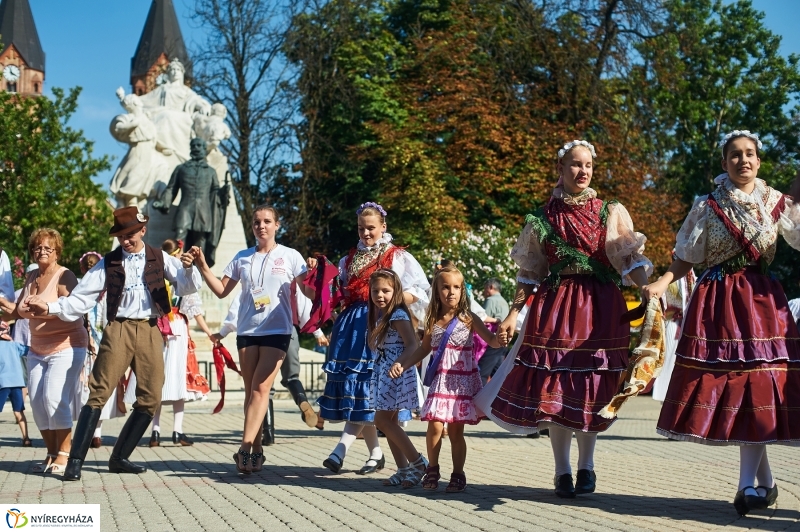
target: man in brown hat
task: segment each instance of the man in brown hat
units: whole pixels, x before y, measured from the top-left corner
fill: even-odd
[[[80,413],[67,466],[64,475],[64,480],[80,480],[82,466],[103,407],[130,365],[137,376],[136,397],[132,412],[121,431],[109,461],[109,471],[120,473],[143,473],[147,468],[132,463],[128,459],[147,428],[160,404],[164,377],[162,333],[170,333],[167,315],[171,308],[164,279],[172,282],[176,295],[183,296],[196,292],[201,287],[201,275],[193,265],[193,255],[185,253],[178,259],[144,243],[148,218],[132,206],[114,210],[114,225],[108,233],[118,239],[120,246],[109,253],[87,273],[69,296],[49,304],[34,296],[27,303],[37,315],[54,315],[65,321],[81,319],[96,303],[101,293],[106,291],[108,325],[104,329],[95,364],[89,381],[90,397]]]

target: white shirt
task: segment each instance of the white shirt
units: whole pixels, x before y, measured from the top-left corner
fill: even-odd
[[[4,250],[0,254],[0,296],[10,301],[15,301],[14,294],[15,293],[9,259]]]
[[[145,257],[145,249],[133,254],[122,251],[125,274],[125,285],[116,318],[139,319],[147,319],[159,316],[154,307],[151,296],[144,283]],[[95,306],[101,293],[105,290],[106,272],[102,258],[81,280],[68,297],[62,297],[48,305],[49,313],[57,316],[64,321],[74,321],[81,318]],[[202,284],[202,277],[196,267],[185,268],[179,259],[162,252],[164,263],[164,277],[172,283],[176,295],[184,296],[197,292]]]
[[[268,253],[256,253],[255,247],[240,251],[222,273],[234,281],[241,282],[242,292],[239,302],[237,329],[238,335],[251,336],[262,336],[280,334],[291,334],[292,327],[291,286],[295,279],[307,271],[305,260],[296,250],[278,244]],[[269,302],[264,309],[256,310],[251,291],[254,287],[263,289],[263,294],[269,298]]]
[[[232,301],[227,314],[220,328],[219,333],[223,338],[229,334],[237,331],[238,312],[240,304],[241,292],[239,292]],[[313,303],[311,299],[307,298],[299,288],[296,292],[296,297],[299,320],[299,325],[301,328],[309,321]],[[315,329],[312,333],[316,339],[325,335],[321,329]]]

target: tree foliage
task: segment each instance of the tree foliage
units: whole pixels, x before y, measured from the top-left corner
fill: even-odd
[[[0,91],[0,221],[0,244],[10,257],[26,258],[28,238],[35,229],[45,227],[57,229],[62,235],[65,245],[61,263],[78,273],[78,258],[87,251],[96,250],[102,253],[110,248],[111,240],[108,234],[111,211],[105,191],[92,181],[92,177],[110,168],[108,156],[93,157],[93,143],[85,138],[82,131],[70,128],[67,123],[76,109],[80,87],[67,92],[54,87],[52,100],[45,97],[26,98]]]

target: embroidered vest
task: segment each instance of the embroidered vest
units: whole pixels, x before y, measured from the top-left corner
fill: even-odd
[[[145,258],[144,283],[151,296],[154,307],[159,317],[168,314],[171,308],[164,276],[164,261],[162,251],[145,244]],[[125,284],[125,273],[122,248],[119,247],[104,256],[104,264],[106,275],[106,289],[107,316],[108,322],[115,319],[120,305]]]
[[[377,246],[371,250],[362,250],[352,249],[345,262],[345,268],[348,273],[348,281],[346,287],[346,295],[344,299],[345,307],[355,302],[366,302],[369,298],[369,279],[372,273],[379,269],[392,267],[394,254],[403,249],[388,243]]]
[[[621,282],[620,276],[610,263],[605,251],[606,233],[606,224],[608,216],[608,203],[595,198],[580,206],[568,205],[562,200],[553,197],[544,207],[526,218],[526,222],[531,224],[543,244],[550,268],[550,273],[546,282],[547,286],[557,286],[560,282],[560,271],[571,266],[580,272],[594,275],[604,282],[613,282],[619,286]]]

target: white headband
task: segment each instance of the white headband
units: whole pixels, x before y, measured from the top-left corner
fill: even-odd
[[[718,147],[724,152],[724,149],[728,142],[733,138],[746,137],[752,140],[756,143],[758,150],[762,149],[762,143],[760,140],[758,135],[747,130],[735,130],[726,135],[719,143]]]
[[[584,140],[574,140],[566,144],[558,152],[558,160],[562,159],[568,152],[578,146],[583,146],[589,150],[593,158],[597,157],[595,149],[593,145],[588,142]]]

